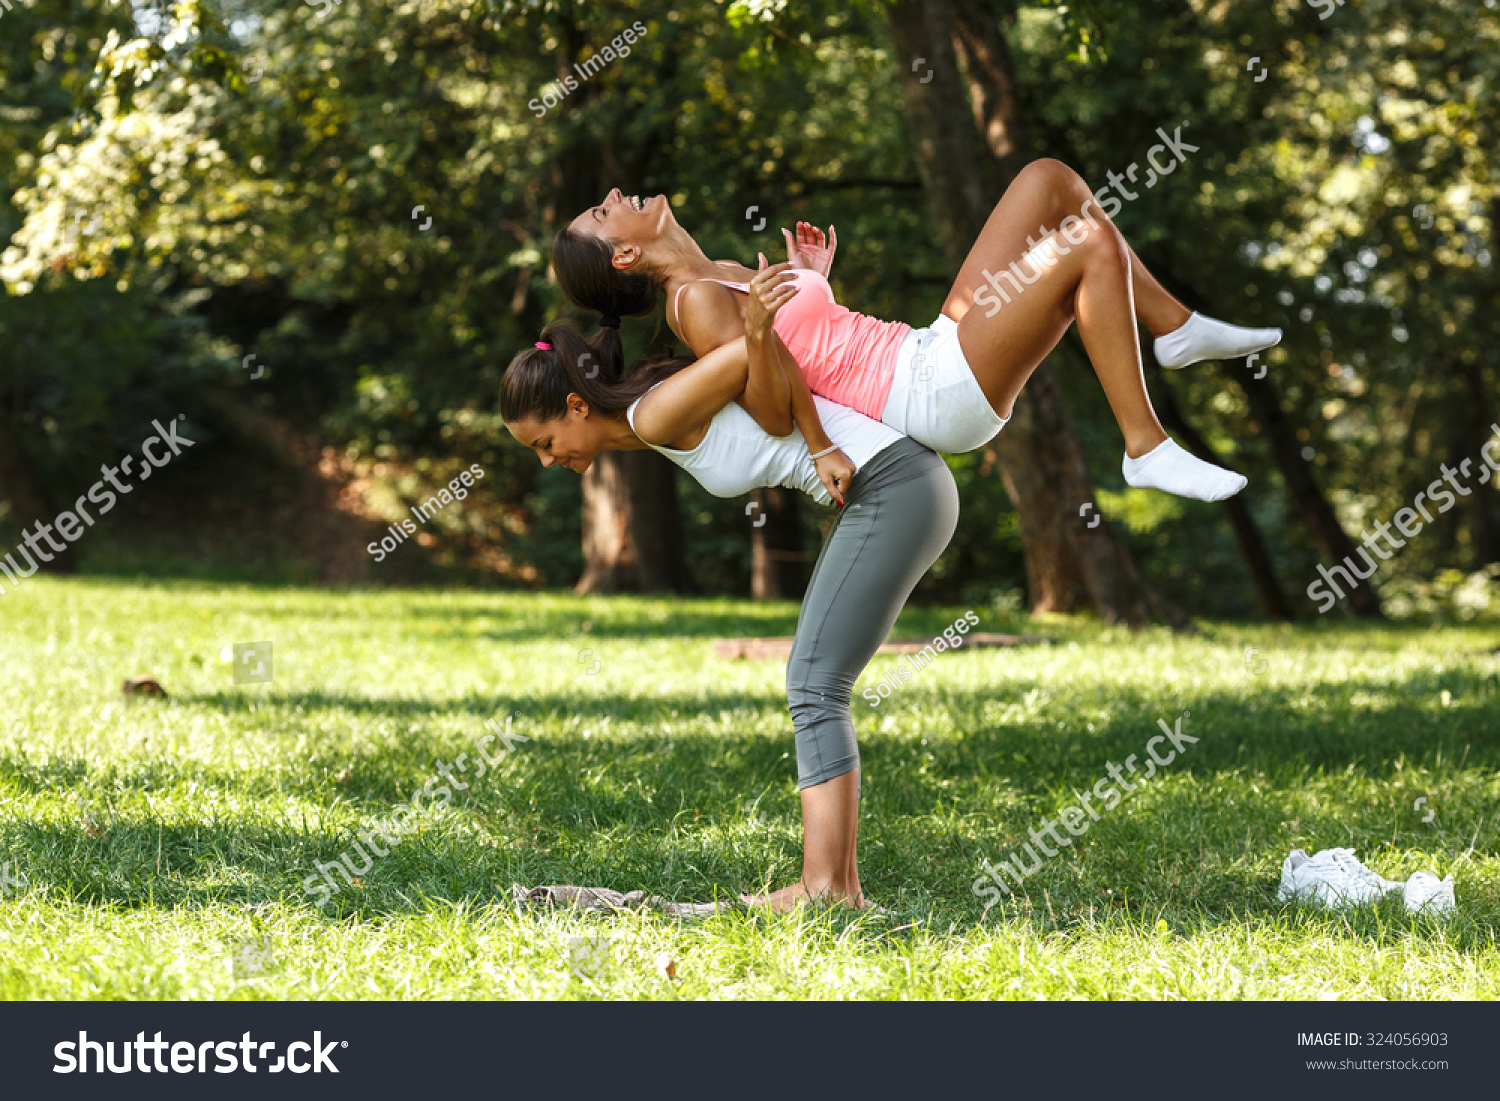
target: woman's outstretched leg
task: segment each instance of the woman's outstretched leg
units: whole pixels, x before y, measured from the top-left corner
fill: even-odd
[[[1156,354],[1163,366],[1181,367],[1201,360],[1242,356],[1280,342],[1280,329],[1252,329],[1229,325],[1191,312],[1163,288],[1128,244],[1136,318],[1157,338]],[[1098,204],[1083,178],[1062,162],[1045,157],[1029,165],[1019,173],[986,225],[987,233],[1002,220],[1021,229],[1017,242],[1038,241],[1060,228],[1069,217],[1113,225]],[[957,321],[972,303],[952,293],[944,312]]]
[[[1007,418],[1022,387],[1074,320],[1126,442],[1124,470],[1127,483],[1205,500],[1217,500],[1239,491],[1246,482],[1241,476],[1194,458],[1171,442],[1155,415],[1144,385],[1136,324],[1135,281],[1138,262],[1114,225],[1100,215],[1091,220],[1074,218],[1064,235],[1059,220],[1054,233],[1035,239],[1057,207],[1034,179],[1056,171],[1046,166],[1026,186],[1008,189],[969,255],[950,294],[945,312],[959,320],[957,336],[967,362],[996,413]],[[1170,324],[1180,306],[1140,267],[1148,327]],[[1043,222],[1032,223],[1040,211]]]

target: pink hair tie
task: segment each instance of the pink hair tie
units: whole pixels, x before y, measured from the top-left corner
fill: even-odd
[[[552,350],[552,345],[549,343],[541,341],[535,342],[535,347],[539,349],[548,351]]]

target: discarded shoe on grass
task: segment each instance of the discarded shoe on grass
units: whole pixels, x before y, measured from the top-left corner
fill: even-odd
[[[1447,913],[1455,910],[1454,881],[1451,874],[1440,881],[1433,872],[1418,871],[1405,883],[1404,896],[1407,911],[1412,912]]]
[[[1433,872],[1419,871],[1407,881],[1389,881],[1363,865],[1356,857],[1352,848],[1321,850],[1311,857],[1302,849],[1293,850],[1284,861],[1278,898],[1281,902],[1296,899],[1312,901],[1331,908],[1341,908],[1372,903],[1391,893],[1402,892],[1407,912],[1448,913],[1455,908],[1452,875],[1440,880]]]

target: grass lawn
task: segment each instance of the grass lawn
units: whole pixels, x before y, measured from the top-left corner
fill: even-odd
[[[800,869],[800,817],[781,663],[715,659],[712,637],[793,633],[795,605],[435,591],[356,592],[35,579],[0,599],[0,991],[4,999],[631,998],[1493,998],[1500,994],[1500,806],[1500,628],[1236,627],[1208,624],[1193,638],[980,615],[980,630],[1040,630],[1058,646],[945,654],[875,709],[859,693],[901,658],[879,656],[854,692],[866,790],[859,851],[865,888],[887,917],[824,908],[784,917],[730,913],[691,923],[653,914],[517,913],[510,884],[576,883],[695,900],[788,882]],[[1445,921],[1405,915],[1398,900],[1346,917],[1277,903],[1279,864],[1292,848],[1348,847],[1389,879],[1426,867],[1457,878],[1458,912]],[[1004,858],[1058,812],[1186,711],[1183,731],[1200,739],[989,911],[971,889],[982,859]],[[446,767],[467,752],[469,787],[413,819],[415,831],[319,909],[302,883]],[[219,655],[230,642],[273,641],[274,681],[237,685]],[[488,719],[525,736],[479,779],[472,760]],[[897,633],[935,635],[965,609],[908,609]],[[158,677],[172,698],[125,702],[119,684],[136,673]],[[655,970],[661,952],[676,959],[675,982]]]

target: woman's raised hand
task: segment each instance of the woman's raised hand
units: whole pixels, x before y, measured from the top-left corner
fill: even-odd
[[[798,222],[795,242],[790,231],[783,228],[789,260],[792,266],[815,271],[827,278],[833,261],[837,246],[836,229],[830,225],[828,238],[821,229],[804,222]]]
[[[765,256],[759,254],[759,272],[750,280],[745,325],[747,337],[763,339],[770,334],[777,311],[798,292],[790,261],[769,266]]]

